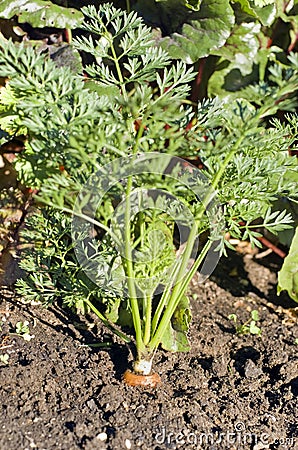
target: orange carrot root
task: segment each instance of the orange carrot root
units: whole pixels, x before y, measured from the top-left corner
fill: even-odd
[[[127,369],[123,376],[123,380],[127,385],[135,387],[135,386],[148,387],[156,388],[157,386],[161,381],[161,380],[160,376],[156,373],[149,375],[143,375],[137,374]]]

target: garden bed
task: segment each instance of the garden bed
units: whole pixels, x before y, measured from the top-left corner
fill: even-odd
[[[78,11],[49,2],[32,1],[43,8],[31,14],[22,0],[11,9],[4,0],[1,10],[0,201],[0,381],[1,385],[0,450],[53,450],[193,449],[228,450],[297,449],[298,337],[298,307],[285,292],[297,301],[297,260],[295,254],[298,231],[287,231],[297,226],[297,158],[297,118],[295,114],[298,73],[296,11],[292,4],[276,7],[275,2],[240,2],[218,1],[216,9],[210,2],[156,2],[156,8],[126,2],[127,11],[98,1]],[[155,388],[125,385],[122,377],[129,367],[135,372],[130,376],[149,381],[153,359],[153,373],[162,380]],[[200,285],[197,269],[209,275],[215,264],[214,248],[224,255],[209,279]],[[278,248],[270,241],[267,248],[252,249],[265,244],[274,234]],[[290,256],[280,270],[286,253]]]
[[[297,411],[298,380],[297,375],[297,307],[285,297],[276,297],[276,272],[279,262],[273,255],[255,260],[251,254],[241,255],[236,253],[222,259],[211,279],[199,286],[194,278],[191,286],[193,322],[190,333],[192,348],[189,353],[171,353],[160,351],[156,356],[154,368],[161,376],[162,382],[156,389],[127,387],[122,381],[122,376],[131,358],[129,349],[115,339],[92,315],[87,318],[71,315],[58,307],[46,309],[36,305],[25,305],[7,288],[1,290],[2,344],[1,353],[9,354],[8,365],[1,364],[1,427],[0,448],[9,450],[22,449],[113,449],[207,449],[296,449],[298,444]],[[240,323],[244,323],[255,308],[259,311],[262,336],[236,335],[233,323],[226,317],[235,312]],[[35,336],[29,343],[20,337],[9,335],[18,321],[29,321],[30,333]],[[106,347],[88,347],[96,343],[106,344]]]

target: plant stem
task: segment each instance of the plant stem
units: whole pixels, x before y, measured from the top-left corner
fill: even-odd
[[[141,319],[140,314],[137,295],[136,290],[134,279],[134,272],[132,260],[131,235],[131,223],[130,219],[131,211],[130,196],[132,188],[132,176],[129,176],[127,180],[126,196],[125,215],[125,230],[124,234],[125,256],[123,259],[125,271],[126,271],[129,296],[129,301],[131,308],[133,321],[136,337],[136,344],[138,356],[138,359],[144,351],[145,347],[142,337]]]
[[[114,47],[113,42],[111,42],[111,50],[117,73],[118,77],[120,83],[123,96],[126,101],[128,100],[125,84],[122,73],[118,58]]]
[[[89,307],[100,319],[104,324],[104,325],[112,331],[125,342],[127,343],[131,342],[131,339],[125,334],[117,329],[114,324],[112,324],[92,303],[89,299],[84,299],[84,301]]]
[[[179,262],[181,262],[177,260],[171,274],[169,274],[169,283],[166,285],[161,298],[156,309],[152,322],[152,333],[154,334],[156,330],[160,317],[165,306],[168,298],[169,298],[172,287],[172,279],[176,279],[177,273],[179,269]]]
[[[172,302],[175,297],[176,293],[179,291],[179,287],[182,281],[193,247],[195,239],[196,239],[197,227],[196,223],[194,222],[187,240],[186,246],[183,252],[182,258],[179,265],[175,268],[173,273],[170,279],[170,283],[165,290],[161,298],[153,320],[153,333],[155,332],[157,325],[163,310],[163,307],[168,304],[165,311],[169,308]],[[175,284],[175,285],[171,293],[171,287]]]
[[[110,34],[106,26],[103,21],[101,21],[101,25],[102,25],[105,31],[106,36],[105,36],[110,43],[110,47],[112,54],[111,60],[113,60],[115,65],[116,70],[120,84],[123,96],[126,101],[127,101],[128,97],[125,86],[125,84],[122,73],[121,69],[115,48],[113,42],[113,38],[110,37]]]
[[[212,240],[208,240],[204,246],[199,256],[194,263],[190,270],[187,274],[183,282],[182,288],[181,290],[182,294],[180,298],[178,299],[180,300],[182,296],[185,292],[191,280],[195,274],[197,270],[203,261],[203,260],[207,254],[210,249],[212,244]]]
[[[130,13],[131,9],[130,2],[130,0],[126,0],[126,8],[128,13]]]
[[[207,95],[206,89],[201,94],[201,89],[200,89],[202,84],[203,78],[204,69],[206,64],[207,59],[206,57],[201,59],[200,59],[198,63],[198,72],[195,80],[192,86],[191,97],[191,101],[196,104],[198,103],[199,99],[199,97],[202,98]]]
[[[162,308],[158,308],[153,320],[153,335],[148,345],[149,352],[151,352],[158,346],[167,327],[178,304],[185,292],[191,280],[199,266],[202,262],[211,247],[212,243],[209,239],[203,249],[185,278],[184,279],[184,274],[187,268],[188,261],[190,257],[196,237],[197,231],[196,221],[192,227],[189,234],[186,247],[183,253],[180,267],[174,281],[177,281],[171,293],[170,286],[165,290],[160,301]],[[230,151],[225,158],[221,166],[216,174],[206,195],[202,202],[202,205],[197,217],[196,220],[201,220],[206,208],[211,200],[225,170],[227,166],[240,146],[245,136],[245,133],[239,137]],[[158,321],[161,315],[164,304],[166,306],[159,324],[157,327]]]
[[[65,39],[68,44],[71,44],[72,42],[72,30],[70,28],[66,28],[64,31],[64,33]]]
[[[197,226],[195,221],[188,237],[186,248],[185,248],[183,253],[182,258],[177,274],[173,280],[172,278],[171,287],[175,283],[173,290],[167,289],[164,293],[162,297],[161,302],[167,305],[165,310],[161,321],[158,327],[151,340],[151,346],[156,339],[159,343],[162,336],[167,326],[178,303],[176,300],[178,297],[181,298],[179,293],[180,293],[181,286],[183,283],[183,279],[187,266],[193,247],[196,238],[197,230]],[[157,321],[157,317],[154,323],[156,325]],[[162,310],[159,310],[159,314],[161,314]],[[176,305],[175,306],[174,310],[172,305]],[[154,338],[157,334],[158,338]],[[164,321],[164,317],[166,318]]]
[[[171,319],[173,314],[179,303],[179,302],[185,293],[192,278],[205,257],[211,246],[213,242],[208,241],[205,245],[199,256],[188,273],[185,279],[176,284],[172,292],[170,301],[164,312],[164,313],[157,329],[149,343],[148,348],[149,352],[151,352],[158,347],[161,341],[163,335]]]
[[[149,343],[151,335],[151,328],[152,308],[152,295],[146,295],[146,305],[144,319],[145,324],[144,331],[144,336],[143,340],[145,345],[147,345]]]

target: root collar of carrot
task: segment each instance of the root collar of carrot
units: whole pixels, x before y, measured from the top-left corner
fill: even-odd
[[[124,382],[128,385],[131,386],[136,387],[134,386],[148,387],[155,388],[161,381],[161,380],[160,376],[156,373],[155,373],[148,375],[143,375],[137,374],[129,370],[128,370],[124,373],[123,378]]]

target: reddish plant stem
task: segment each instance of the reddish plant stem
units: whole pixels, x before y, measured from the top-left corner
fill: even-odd
[[[198,103],[200,91],[200,89],[202,82],[203,78],[203,74],[207,58],[202,58],[199,62],[198,73],[196,77],[195,81],[193,85],[191,96],[191,101],[195,103]]]
[[[293,51],[295,46],[296,46],[298,39],[298,33],[296,33],[295,38],[291,43],[288,48],[288,53],[292,52]]]
[[[273,42],[273,39],[272,38],[268,38],[266,46],[267,49],[271,47]]]
[[[282,258],[284,259],[287,255],[287,253],[282,250],[275,245],[273,243],[263,236],[257,238],[264,246],[270,249],[276,254]],[[240,227],[245,225],[245,222],[239,222]]]
[[[64,39],[66,43],[70,44],[72,39],[71,30],[69,29],[64,29],[63,31]]]
[[[265,247],[270,248],[273,252],[279,256],[284,259],[287,255],[286,252],[285,252],[279,248],[267,239],[268,238],[262,237],[258,237],[258,239]]]

